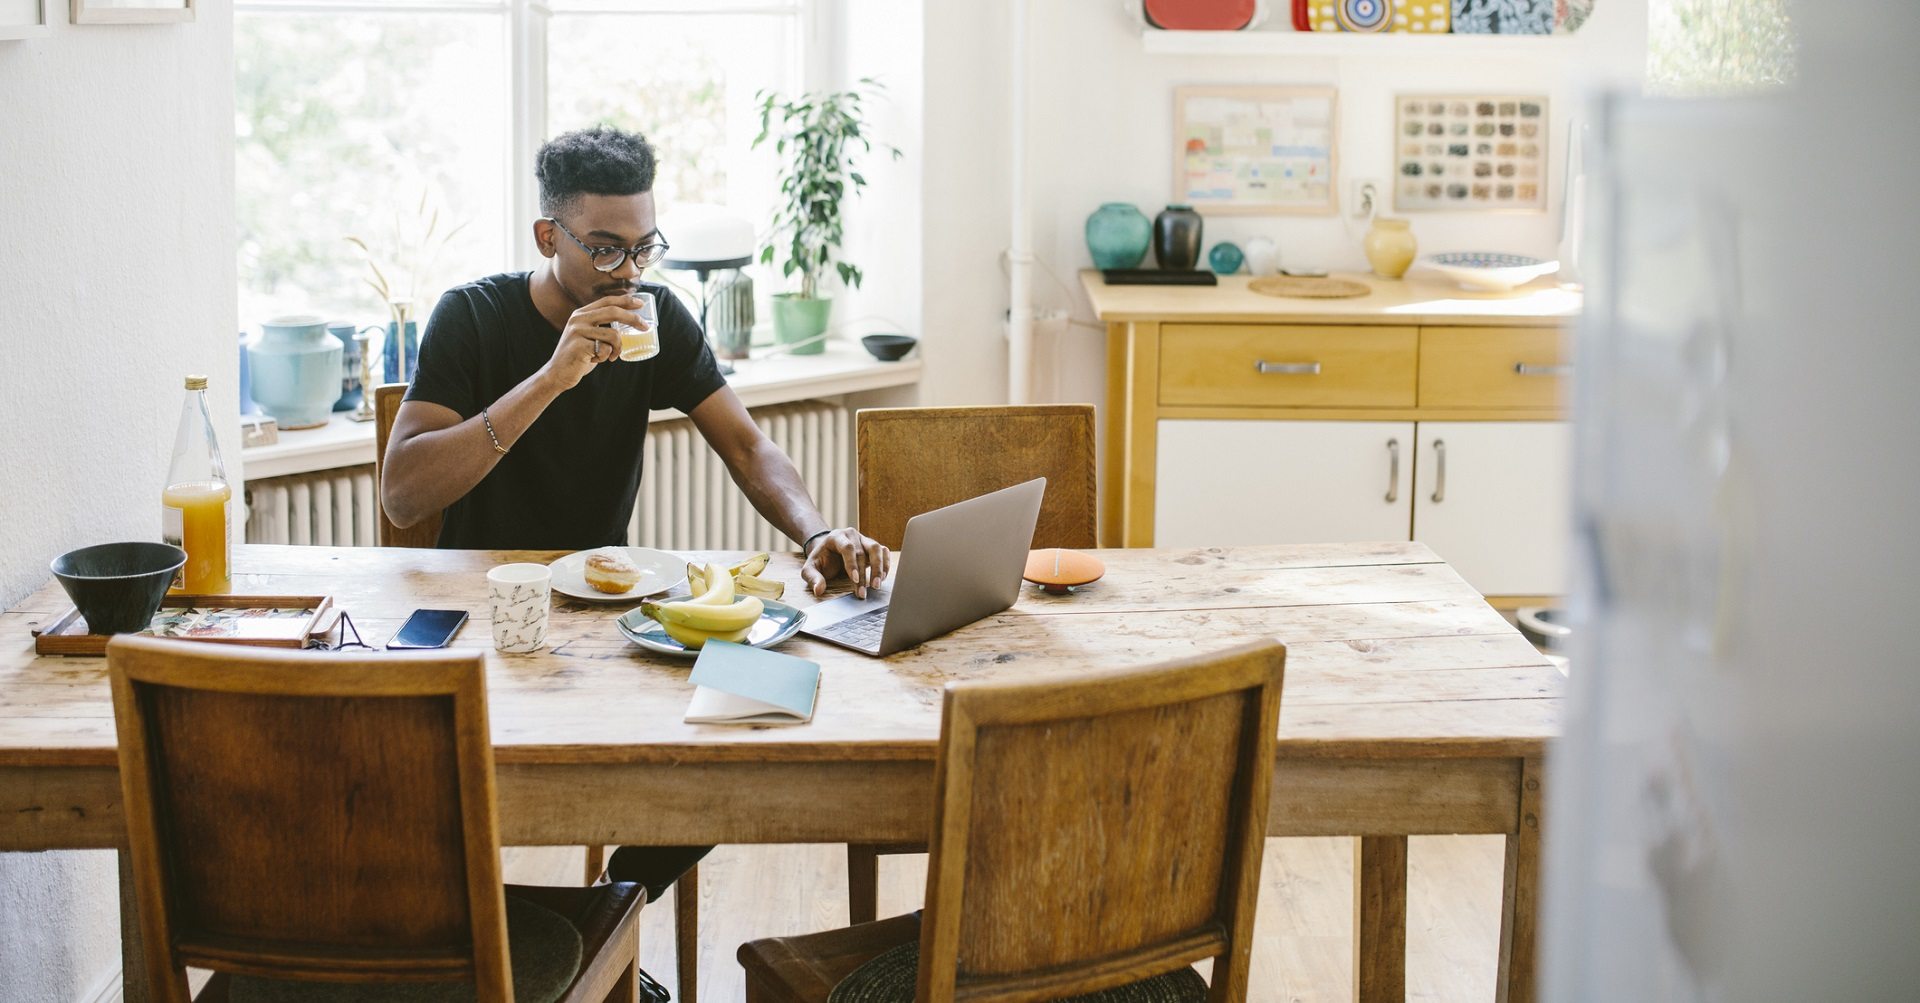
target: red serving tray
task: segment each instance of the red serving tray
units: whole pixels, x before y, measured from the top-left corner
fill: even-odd
[[[1256,12],[1256,0],[1143,0],[1144,13],[1148,23],[1155,27],[1170,30],[1238,30],[1249,26]]]

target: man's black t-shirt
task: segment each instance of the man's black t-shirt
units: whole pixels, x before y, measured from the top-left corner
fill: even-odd
[[[669,288],[645,283],[659,307],[659,355],[640,363],[614,361],[597,364],[576,386],[558,396],[477,486],[446,510],[438,546],[465,549],[584,549],[624,542],[642,473],[642,446],[651,409],[692,410],[725,383],[695,319]],[[527,272],[490,276],[448,291],[436,306],[420,348],[419,367],[405,399],[436,403],[470,419],[548,363],[561,335],[533,306]]]

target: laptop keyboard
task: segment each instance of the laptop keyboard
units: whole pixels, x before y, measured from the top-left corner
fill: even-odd
[[[880,608],[857,615],[817,630],[816,634],[859,647],[874,648],[879,647],[888,608]]]

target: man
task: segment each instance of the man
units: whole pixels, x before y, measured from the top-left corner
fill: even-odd
[[[823,595],[828,578],[846,571],[858,595],[885,578],[891,557],[886,548],[852,528],[829,528],[789,458],[759,430],[720,373],[696,320],[667,287],[642,282],[643,270],[663,258],[668,245],[655,223],[653,150],[643,138],[606,127],[560,135],[542,147],[536,162],[543,214],[531,231],[546,265],[532,272],[493,275],[446,292],[430,317],[415,377],[395,420],[384,461],[381,496],[388,518],[403,528],[444,510],[439,547],[480,549],[583,549],[623,543],[642,473],[642,446],[651,409],[674,408],[688,415],[760,513],[803,548],[802,578],[814,595]],[[608,868],[615,880],[639,881],[654,899],[710,848],[621,848]],[[646,331],[635,292],[651,292],[658,306],[658,355],[641,362],[621,362],[616,322]]]

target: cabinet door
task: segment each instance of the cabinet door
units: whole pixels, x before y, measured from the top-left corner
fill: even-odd
[[[1565,422],[1421,422],[1418,426],[1418,451],[1415,463],[1413,539],[1427,544],[1485,595],[1551,595],[1565,592],[1570,528],[1570,435]]]
[[[1163,420],[1158,423],[1154,545],[1166,547],[1407,540],[1410,529],[1414,427],[1412,423],[1249,420]]]

